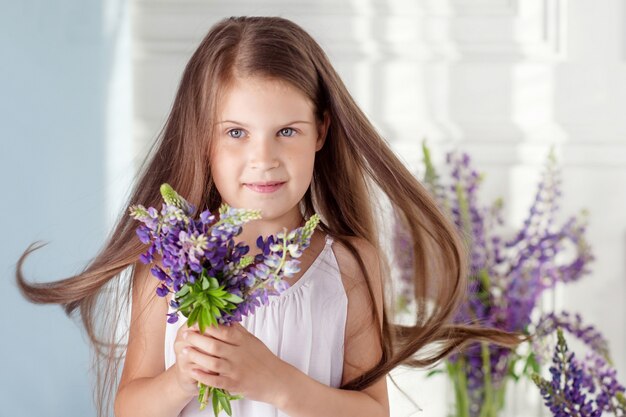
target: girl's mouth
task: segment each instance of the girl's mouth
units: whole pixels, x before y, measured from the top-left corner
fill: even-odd
[[[284,184],[284,182],[279,182],[275,183],[265,184],[259,183],[245,184],[246,187],[256,192],[263,193],[271,193],[276,191],[281,188]]]

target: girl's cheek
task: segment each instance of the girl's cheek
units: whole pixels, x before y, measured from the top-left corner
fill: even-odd
[[[292,155],[293,160],[303,167],[302,168],[306,167],[312,169],[313,165],[314,165],[315,155],[316,154],[314,148],[306,148]]]

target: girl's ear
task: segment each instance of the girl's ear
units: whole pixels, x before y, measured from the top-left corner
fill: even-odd
[[[323,120],[318,123],[318,137],[316,147],[316,151],[319,151],[324,145],[328,130],[330,123],[330,116],[327,110],[323,113]]]

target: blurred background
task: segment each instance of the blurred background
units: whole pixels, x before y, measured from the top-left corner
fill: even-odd
[[[135,171],[168,114],[184,66],[211,24],[229,15],[281,15],[301,25],[322,45],[359,105],[407,165],[416,173],[422,169],[421,140],[427,138],[436,165],[441,164],[448,149],[468,151],[477,169],[486,174],[480,197],[487,203],[500,196],[505,199],[504,220],[511,230],[519,229],[530,207],[550,145],[554,147],[563,173],[562,196],[558,217],[560,222],[584,209],[590,211],[588,237],[596,257],[586,278],[557,290],[556,307],[577,311],[606,335],[621,381],[626,377],[626,122],[626,7],[623,1],[535,0],[317,0],[313,1],[171,0],[38,1],[3,2],[0,14],[0,170],[5,186],[1,223],[0,266],[5,290],[0,315],[0,416],[94,416],[87,340],[77,322],[68,319],[59,306],[36,306],[23,301],[13,280],[16,261],[30,243],[39,240],[50,243],[30,257],[24,268],[28,279],[40,282],[61,279],[79,272],[97,251],[121,209]],[[393,416],[443,416],[452,393],[443,378],[425,379],[424,373],[397,368],[395,378],[423,411],[419,411],[388,381]],[[513,416],[535,416],[543,413],[535,387],[520,387],[511,394],[507,414]]]

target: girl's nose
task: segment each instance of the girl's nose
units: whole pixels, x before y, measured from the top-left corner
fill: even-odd
[[[263,136],[251,146],[250,153],[250,160],[253,168],[262,169],[271,169],[279,166],[279,159],[278,161],[279,152],[278,145],[275,138],[270,136]]]

